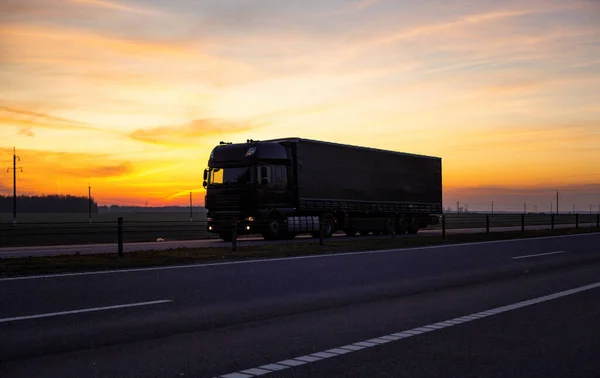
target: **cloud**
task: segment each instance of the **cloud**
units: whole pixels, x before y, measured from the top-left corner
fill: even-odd
[[[21,135],[29,136],[30,137],[34,137],[35,135],[35,134],[31,129],[31,127],[24,127],[20,129],[18,133]]]
[[[111,1],[103,0],[71,0],[72,3],[93,6],[106,9],[117,10],[131,13],[147,15],[154,15],[159,14],[159,12],[149,7],[136,7],[120,2]]]
[[[8,118],[23,119],[28,119],[36,121],[50,122],[54,122],[58,124],[67,124],[77,126],[81,126],[86,125],[85,123],[65,118],[58,117],[43,113],[20,109],[13,108],[0,105],[0,116],[4,116]]]
[[[104,33],[75,28],[20,24],[11,24],[1,28],[0,33],[8,44],[16,51],[27,51],[38,56],[42,53],[49,55],[58,55],[55,53],[63,53],[70,56],[82,56],[76,51],[70,51],[73,47],[84,48],[89,51],[95,51],[99,55],[107,51],[128,55],[161,56],[169,55],[174,56],[185,56],[189,51],[186,47],[172,41],[168,42],[139,38],[123,38],[107,37]],[[54,48],[59,51],[53,52]]]
[[[74,120],[54,116],[39,112],[0,106],[0,124],[14,125],[19,127],[19,134],[34,137],[33,128],[38,127],[59,130],[76,130],[95,131],[106,132],[106,130],[92,126],[86,123]]]
[[[191,121],[187,124],[178,126],[163,126],[147,129],[139,129],[129,134],[130,138],[140,141],[155,144],[185,146],[192,146],[196,145],[197,141],[206,138],[246,132],[256,129],[258,126],[251,123],[236,123],[210,119],[199,119]]]
[[[357,10],[363,10],[368,8],[382,1],[380,0],[362,0],[360,1],[354,5],[354,9]]]
[[[128,161],[119,161],[115,162],[112,154],[94,153],[83,153],[56,151],[46,151],[25,149],[21,149],[16,152],[20,157],[24,172],[22,179],[31,179],[33,173],[38,173],[38,179],[48,179],[55,176],[78,178],[104,178],[120,176],[131,173],[134,169],[132,163]],[[0,155],[12,155],[12,149],[4,148],[0,148]]]
[[[111,165],[96,165],[89,167],[86,171],[84,175],[85,177],[96,178],[116,177],[131,173],[133,170],[132,163],[127,162]]]

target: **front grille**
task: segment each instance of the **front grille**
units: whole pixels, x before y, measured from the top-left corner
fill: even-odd
[[[214,194],[207,196],[207,202],[206,206],[208,210],[216,211],[231,210],[239,210],[240,204],[240,194]]]

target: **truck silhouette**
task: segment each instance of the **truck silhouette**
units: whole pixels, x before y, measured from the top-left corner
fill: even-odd
[[[301,233],[309,233],[317,238],[321,230],[326,238],[341,230],[350,236],[357,235],[403,233],[417,233],[420,229],[439,222],[442,211],[442,158],[298,138],[285,138],[233,144],[221,142],[211,153],[202,183],[206,189],[207,231],[216,233],[224,240],[232,240],[234,229],[237,234],[259,233],[267,240],[290,239]]]

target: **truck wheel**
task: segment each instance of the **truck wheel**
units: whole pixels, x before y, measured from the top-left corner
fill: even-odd
[[[265,227],[265,231],[262,232],[262,235],[265,240],[275,240],[280,239],[285,235],[282,229],[282,225],[281,221],[277,218],[269,218]]]
[[[419,230],[419,225],[417,219],[413,218],[411,218],[408,224],[407,231],[410,234],[417,234]]]
[[[226,242],[231,242],[233,238],[232,237],[232,233],[230,232],[219,232],[218,234],[221,239]]]

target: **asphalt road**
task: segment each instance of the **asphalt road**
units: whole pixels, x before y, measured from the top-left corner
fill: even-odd
[[[295,377],[370,376],[378,377],[417,376],[581,376],[598,376],[600,369],[592,355],[599,339],[600,292],[596,287],[520,307],[504,306],[599,282],[600,265],[592,261],[600,257],[600,234],[582,235],[399,250],[208,265],[2,279],[0,283],[0,377],[61,376],[65,377],[144,376],[183,376],[244,378],[279,368],[268,376]],[[408,332],[401,340],[397,333],[453,319],[444,327],[423,334]],[[493,314],[456,321],[460,317],[498,308]],[[384,341],[361,342],[384,336],[389,342]],[[587,264],[569,265],[587,260]]]
[[[46,246],[18,247],[0,247],[0,258],[38,256],[51,256],[60,255],[87,254],[117,253],[117,243],[103,244],[62,245]],[[179,248],[201,248],[230,246],[230,242],[224,242],[219,239],[203,239],[201,240],[193,240],[150,242],[124,243],[124,252],[156,250],[165,250]],[[250,245],[288,243],[292,242],[299,243],[308,242],[314,239],[306,235],[302,235],[292,241],[265,241],[261,238],[248,236],[240,238],[238,242],[238,246]],[[473,234],[486,232],[486,228],[455,228],[447,230],[447,234]],[[491,232],[521,231],[521,226],[516,227],[500,227],[492,228]],[[550,229],[550,225],[536,225],[532,226],[526,226],[526,230],[539,230]],[[441,230],[420,230],[419,234],[434,235],[441,235]],[[375,238],[379,236],[355,237],[349,238],[343,235],[335,235],[336,238],[349,239]],[[571,228],[575,225],[559,224],[554,228]],[[582,223],[579,227],[593,227],[596,223]]]

